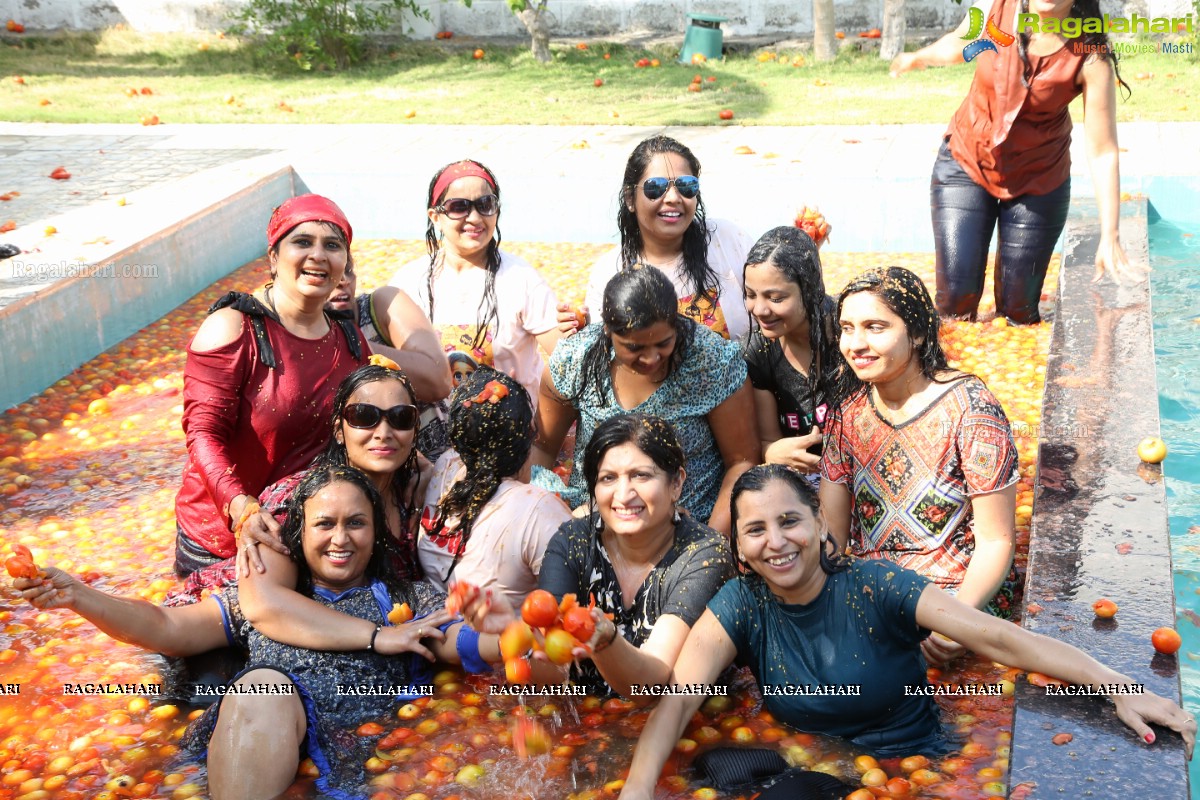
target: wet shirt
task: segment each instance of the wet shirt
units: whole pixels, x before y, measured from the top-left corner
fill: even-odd
[[[599,608],[614,615],[618,634],[638,648],[649,638],[655,622],[664,614],[674,615],[690,626],[698,620],[708,602],[734,571],[727,537],[684,515],[676,526],[674,544],[648,575],[629,608],[625,608],[617,575],[595,527],[598,514],[584,519],[574,519],[562,526],[550,543],[542,563],[538,586],[559,598],[573,592],[583,605],[593,596]],[[601,692],[608,691],[607,684],[589,659],[572,668],[572,680]]]
[[[928,581],[917,574],[885,562],[854,559],[848,569],[828,576],[820,595],[809,604],[781,604],[758,576],[736,578],[726,583],[708,605],[736,647],[739,663],[749,666],[762,689],[765,706],[776,719],[799,730],[843,737],[878,756],[895,757],[932,752],[942,747],[943,734],[933,697],[907,694],[905,687],[927,687],[926,668],[918,645],[928,633],[916,623],[916,605]],[[825,687],[826,695],[803,695],[795,689]]]
[[[825,429],[822,478],[847,485],[852,497],[850,541],[856,556],[888,559],[929,578],[945,589],[956,589],[961,583],[975,547],[971,496],[999,491],[1018,480],[1018,456],[1010,426],[999,402],[982,381],[973,376],[957,380],[924,410],[903,424],[893,425],[879,416],[868,391],[855,395],[830,416]]]
[[[769,339],[756,330],[751,333],[744,349],[744,354],[749,378],[754,389],[770,392],[775,399],[780,427],[783,437],[794,437],[806,435],[811,431],[814,423],[815,390],[808,377],[797,370],[785,357],[779,339]]]
[[[724,463],[706,415],[733,395],[746,380],[746,367],[738,344],[723,339],[702,326],[696,326],[694,339],[684,360],[644,402],[632,409],[623,409],[616,399],[610,377],[605,376],[603,391],[599,396],[594,385],[583,386],[582,365],[588,349],[602,336],[601,325],[592,324],[573,336],[560,340],[548,364],[555,391],[563,398],[580,397],[574,403],[579,416],[576,432],[575,453],[584,454],[598,424],[617,415],[636,412],[659,416],[671,423],[678,436],[686,458],[686,477],[680,504],[697,518],[707,520],[712,513],[725,471]],[[574,509],[588,498],[581,466],[582,458],[578,457],[562,498]]]
[[[240,493],[256,497],[266,486],[307,467],[324,448],[329,436],[334,395],[341,381],[367,359],[355,359],[341,326],[330,322],[328,334],[313,340],[297,337],[269,316],[262,319],[278,366],[271,368],[263,365],[250,321],[244,317],[241,336],[229,344],[203,353],[188,348],[184,372],[184,406],[182,424],[189,454],[176,500],[176,519],[184,535],[214,555],[227,559],[236,551],[226,510],[230,501]]]

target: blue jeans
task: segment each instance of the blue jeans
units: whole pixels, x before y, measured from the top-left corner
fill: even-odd
[[[941,315],[974,319],[982,293],[992,233],[999,221],[994,287],[997,312],[1016,324],[1030,324],[1040,321],[1038,305],[1049,261],[1064,227],[1070,204],[1070,177],[1046,195],[1025,195],[1006,201],[997,200],[971,178],[951,155],[947,139],[940,148],[931,179],[931,214],[935,241],[936,305]]]

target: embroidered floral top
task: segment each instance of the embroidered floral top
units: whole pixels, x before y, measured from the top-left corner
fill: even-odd
[[[913,418],[895,427],[881,417],[865,391],[845,402],[827,421],[821,477],[849,486],[853,501],[850,541],[855,554],[869,558],[885,558],[929,578],[945,589],[956,589],[962,581],[974,548],[971,496],[999,491],[1018,480],[1017,452],[1010,427],[1000,403],[981,380],[972,376],[954,381],[944,394]]]

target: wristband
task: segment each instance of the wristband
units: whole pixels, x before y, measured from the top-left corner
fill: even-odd
[[[376,639],[379,633],[383,627],[382,625],[377,625],[374,630],[372,634],[369,642],[366,648],[367,651],[373,652],[375,649],[375,645]]]
[[[464,624],[460,626],[456,641],[456,650],[459,656],[463,668],[470,673],[481,673],[490,672],[493,668],[480,656],[479,645],[480,633]]]

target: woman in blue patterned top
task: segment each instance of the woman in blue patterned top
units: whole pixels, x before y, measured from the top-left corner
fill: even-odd
[[[362,766],[375,742],[342,734],[365,720],[387,715],[414,685],[432,683],[428,660],[462,663],[469,671],[485,671],[500,660],[497,637],[477,634],[444,611],[445,596],[423,582],[392,581],[386,562],[383,507],[378,493],[366,475],[351,467],[324,464],[313,469],[296,490],[283,533],[293,555],[287,566],[273,560],[270,569],[275,578],[286,572],[306,601],[281,610],[273,625],[257,625],[268,616],[250,586],[270,579],[257,573],[198,604],[166,609],[141,601],[117,598],[92,589],[56,568],[45,568],[46,577],[19,581],[15,585],[35,606],[72,608],[113,637],[170,654],[190,655],[235,642],[248,648],[250,667],[237,677],[223,698],[190,726],[183,742],[186,750],[207,754],[209,785],[213,797],[277,797],[293,782],[300,759],[308,755],[321,772],[318,785],[327,796],[350,799],[364,781]],[[387,616],[397,603],[408,603],[416,619],[393,626]]]
[[[1076,684],[1141,686],[1069,645],[1005,622],[954,599],[922,576],[885,561],[841,558],[820,516],[816,492],[799,474],[778,464],[755,467],[740,478],[733,490],[734,549],[744,573],[725,584],[689,633],[670,680],[678,686],[712,682],[735,659],[748,665],[763,690],[765,706],[777,720],[802,731],[845,737],[857,747],[885,758],[934,752],[946,746],[937,711],[928,688],[919,642],[933,631],[942,632],[993,661],[1054,675]],[[650,798],[664,763],[704,696],[665,696],[643,729],[621,800]],[[1154,741],[1150,721],[1181,732],[1189,758],[1197,729],[1196,722],[1171,700],[1147,692],[1111,695],[1118,717],[1148,744]]]
[[[755,425],[753,398],[739,347],[679,313],[674,287],[659,269],[644,266],[617,273],[604,288],[603,325],[592,325],[557,344],[542,381],[533,464],[551,468],[570,426],[577,422],[576,453],[583,453],[598,424],[614,416],[634,411],[662,417],[674,426],[684,449],[688,469],[680,505],[699,520],[728,535],[728,492],[739,475],[760,460],[760,450]],[[587,497],[584,476],[575,468],[563,496],[571,507],[578,508]]]

